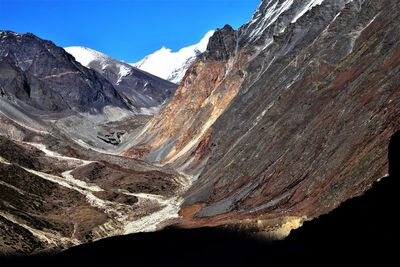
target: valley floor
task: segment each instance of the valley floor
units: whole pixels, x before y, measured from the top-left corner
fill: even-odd
[[[34,257],[18,257],[0,258],[0,262],[7,266],[11,266],[15,264],[29,264],[29,266],[50,266],[54,264],[65,266],[219,266],[336,266],[350,265],[359,266],[365,265],[389,266],[398,260],[395,244],[398,240],[399,231],[395,221],[391,219],[391,214],[396,208],[396,191],[399,186],[399,177],[387,177],[375,185],[373,189],[362,196],[348,201],[330,214],[322,216],[310,222],[306,222],[302,228],[295,230],[285,241],[269,241],[242,233],[229,231],[222,228],[179,229],[169,229],[152,233],[142,233],[110,238],[89,244],[77,246],[57,255],[38,255]]]
[[[121,131],[128,136],[147,121],[149,116],[130,114],[117,114],[114,109],[111,114],[120,119],[109,120],[110,114],[103,115],[77,114],[55,119],[38,116],[31,116],[21,113],[21,119],[15,119],[16,110],[15,106],[9,105],[6,111],[3,105],[0,111],[0,190],[2,194],[0,204],[0,252],[7,254],[26,254],[63,249],[83,243],[116,235],[154,231],[159,227],[172,223],[177,217],[182,200],[180,196],[191,185],[189,178],[171,169],[155,166],[145,162],[118,156],[118,149],[128,138],[121,140],[121,145],[112,145],[97,137],[102,133]],[[34,129],[38,124],[42,127]]]

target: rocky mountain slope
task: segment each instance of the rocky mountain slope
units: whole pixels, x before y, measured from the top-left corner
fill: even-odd
[[[123,153],[127,156],[138,157],[177,168],[197,180],[186,195],[184,207],[181,211],[186,226],[217,225],[227,223],[247,223],[285,235],[290,229],[300,226],[302,222],[328,212],[347,199],[365,192],[373,183],[388,173],[387,146],[391,135],[400,128],[399,113],[399,39],[397,33],[400,26],[399,1],[306,1],[272,0],[262,2],[251,21],[235,32],[229,25],[217,31],[210,40],[206,53],[190,68],[170,104],[151,121],[138,136],[135,146]]]
[[[173,95],[177,87],[176,85],[172,83],[140,70],[130,65],[112,58],[104,54],[89,48],[81,47],[68,47],[64,49],[84,66],[96,71],[108,80],[122,96],[129,100],[129,103],[140,110],[145,111],[152,107],[157,107]]]
[[[167,48],[163,47],[159,50],[147,56],[143,59],[136,63],[132,63],[132,65],[138,68],[153,74],[157,76],[177,84],[181,82],[187,70],[194,62],[201,53],[205,52],[210,38],[214,33],[214,31],[209,31],[200,41],[199,43],[183,48],[176,52],[172,52],[172,50]]]
[[[18,101],[43,111],[59,112],[72,110],[96,112],[108,105],[129,109],[127,102],[115,89],[112,84],[96,72],[88,69],[76,62],[72,56],[65,52],[62,48],[58,47],[51,42],[43,40],[32,34],[19,34],[8,31],[0,31],[0,82],[1,94],[13,99],[13,101]]]
[[[283,238],[305,221],[330,212],[346,200],[362,194],[389,172],[388,154],[393,158],[393,149],[388,153],[389,140],[400,128],[400,49],[400,21],[399,0],[365,1],[337,0],[263,0],[250,21],[237,30],[227,25],[213,34],[204,53],[189,68],[171,101],[153,117],[134,114],[128,110],[129,101],[113,87],[123,75],[119,63],[104,72],[105,79],[98,72],[84,68],[62,49],[31,35],[19,35],[9,32],[1,32],[0,114],[0,250],[4,253],[33,253],[39,251],[64,248],[114,235],[152,231],[174,224],[186,227],[195,227],[228,225],[239,230],[261,232],[268,237]],[[390,175],[397,174],[391,162]],[[81,112],[70,114],[61,111],[76,110]],[[79,87],[84,81],[88,87]]]
[[[131,101],[116,89],[110,81],[101,74],[83,66],[64,50],[31,34],[19,34],[1,30],[0,38],[0,254],[25,254],[64,249],[68,247],[114,235],[155,230],[162,221],[176,217],[182,193],[188,185],[188,179],[171,169],[159,167],[140,161],[116,156],[114,151],[127,142],[132,131],[148,120],[148,115],[137,113],[138,109],[150,105],[150,101],[140,105]],[[175,85],[136,69],[129,79],[133,81],[133,74],[138,74],[138,79],[147,80],[156,85],[160,83],[175,87]],[[169,96],[160,94],[153,104],[158,105]],[[142,92],[149,100],[154,92]]]

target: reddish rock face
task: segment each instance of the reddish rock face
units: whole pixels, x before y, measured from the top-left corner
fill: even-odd
[[[144,130],[139,145],[150,147],[150,152],[143,158],[176,167],[198,179],[186,195],[186,200],[181,211],[184,225],[191,227],[260,220],[265,228],[275,225],[295,225],[294,221],[309,219],[330,211],[346,200],[366,191],[373,182],[386,175],[388,171],[387,148],[390,137],[400,128],[399,113],[400,108],[399,79],[400,62],[399,37],[400,20],[397,6],[399,1],[367,1],[362,2],[326,1],[297,18],[305,3],[295,2],[274,20],[268,14],[275,14],[285,1],[264,1],[250,22],[234,33],[226,26],[211,39],[208,51],[190,69],[172,101]]]
[[[400,64],[398,50],[400,40],[395,34],[400,28],[399,11],[383,12],[394,3],[365,1],[359,10],[354,4],[348,4],[336,18],[316,32],[314,38],[307,40],[309,32],[301,39],[281,58],[273,61],[256,82],[247,87],[242,87],[230,106],[212,127],[211,143],[217,144],[211,150],[207,164],[198,181],[188,194],[185,210],[202,203],[202,209],[189,216],[189,225],[195,225],[206,223],[212,225],[251,218],[268,220],[290,216],[312,218],[328,212],[347,199],[363,193],[375,181],[388,173],[387,149],[390,138],[400,127],[399,112],[400,108],[399,79]],[[287,40],[295,37],[298,24],[294,25],[281,35],[266,54],[277,54]],[[298,23],[308,23],[301,19]]]
[[[243,79],[243,74],[241,73],[239,63],[232,60],[225,60],[221,61],[213,60],[198,60],[187,72],[182,84],[178,89],[170,104],[163,109],[147,126],[144,133],[140,137],[141,142],[134,147],[123,152],[122,155],[143,158],[159,163],[170,163],[176,166],[183,165],[187,162],[195,167],[205,159],[204,154],[206,145],[208,146],[210,135],[209,128],[222,113],[236,95]]]

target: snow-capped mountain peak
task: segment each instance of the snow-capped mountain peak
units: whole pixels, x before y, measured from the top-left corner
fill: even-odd
[[[129,100],[130,105],[132,105],[137,109],[155,107],[160,105],[167,99],[172,96],[177,86],[177,85],[162,79],[151,74],[138,69],[124,62],[115,59],[105,54],[89,48],[77,46],[63,48],[84,66],[93,70],[100,74],[112,84],[119,93]]]
[[[174,83],[180,83],[186,71],[190,66],[194,62],[198,55],[206,51],[207,47],[210,37],[214,34],[214,30],[207,33],[200,41],[199,43],[183,48],[176,52],[174,52],[170,49],[163,46],[161,49],[147,56],[143,59],[136,63],[132,63],[132,65],[147,72],[151,73],[157,76],[170,81]]]
[[[70,46],[72,47],[68,47],[64,48],[68,53],[74,56],[76,60],[82,64],[82,65],[88,67],[91,62],[96,61],[106,61],[108,57],[104,54],[95,50],[86,47],[78,46]]]
[[[119,62],[104,54],[100,52],[86,47],[77,46],[68,47],[64,48],[69,54],[73,55],[76,60],[84,66],[90,68],[92,63],[100,64],[102,70],[105,70],[108,66],[112,65],[116,65],[118,69],[118,79],[117,83],[119,83],[122,78],[130,74],[131,70],[130,66],[121,62]]]

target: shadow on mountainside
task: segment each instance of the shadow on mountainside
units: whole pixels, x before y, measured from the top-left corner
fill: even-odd
[[[285,241],[267,241],[253,238],[249,236],[235,232],[229,232],[215,228],[188,229],[168,229],[154,233],[144,233],[111,238],[72,248],[58,255],[45,255],[33,257],[17,258],[4,258],[0,260],[0,266],[8,266],[7,264],[25,263],[30,266],[35,265],[43,266],[47,263],[57,266],[148,266],[286,266],[295,264],[299,266],[340,266],[374,264],[384,267],[396,259],[397,245],[399,233],[397,222],[394,218],[398,210],[396,195],[399,191],[400,163],[400,131],[392,137],[389,147],[390,176],[383,179],[364,195],[350,200],[334,211],[310,222],[306,222],[303,227],[294,231]]]

